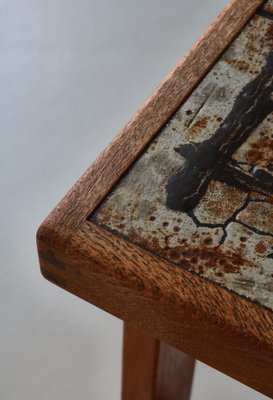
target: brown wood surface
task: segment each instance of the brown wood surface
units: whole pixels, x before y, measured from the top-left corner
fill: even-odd
[[[39,247],[42,272],[45,278],[159,339],[269,396],[273,397],[273,313],[266,310],[191,273],[161,259],[151,253],[124,240],[90,223],[86,223],[73,237],[65,251],[51,246],[51,253],[48,249],[47,236],[43,238],[41,233]]]
[[[125,323],[124,327],[123,350],[123,371],[122,394],[122,400],[189,400],[191,391],[195,360],[178,350]]]
[[[157,365],[157,371],[155,392],[154,399],[157,400],[189,400],[191,394],[194,372],[195,360],[191,357],[169,345],[161,341],[159,343],[159,349]]]
[[[122,391],[122,400],[154,400],[154,387],[156,376],[156,369],[158,357],[159,341],[151,336],[139,330],[135,329],[128,324],[124,324],[123,343]]]
[[[151,97],[53,211],[39,229],[37,239],[42,274],[50,281],[126,321],[148,333],[273,398],[273,317],[272,313],[187,271],[183,270],[143,249],[86,221],[86,219],[135,159],[200,80],[263,1],[236,0],[231,3],[184,59],[159,87]]]

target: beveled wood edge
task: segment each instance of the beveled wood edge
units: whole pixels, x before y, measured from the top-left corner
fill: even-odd
[[[42,274],[47,279],[68,291],[188,354],[268,396],[273,397],[273,314],[239,296],[217,286],[192,273],[156,256],[150,252],[123,239],[86,220],[72,237],[67,248],[53,247],[48,252],[47,238],[39,237],[39,252]]]
[[[232,0],[196,43],[188,52],[183,59],[157,88],[151,96],[93,163],[49,215],[46,224],[52,226],[52,231],[61,239],[66,241],[80,226],[109,192],[150,142],[214,64],[219,57],[265,0]]]
[[[52,212],[38,230],[37,239],[42,273],[48,280],[111,313],[135,325],[149,333],[260,391],[265,394],[273,397],[273,389],[269,383],[273,373],[272,359],[273,351],[272,314],[250,302],[163,260],[153,259],[153,265],[159,283],[151,278],[148,288],[140,292],[138,285],[141,281],[146,282],[150,269],[149,263],[136,273],[133,255],[139,252],[140,256],[151,260],[152,254],[134,245],[124,241],[130,252],[130,258],[124,251],[123,239],[116,237],[86,221],[87,216],[91,214],[97,206],[198,83],[253,14],[264,1],[233,0],[208,30],[132,119],[73,187]],[[105,257],[105,263],[101,262],[101,257],[115,239],[119,242],[122,249],[121,257],[117,262],[124,267],[116,268],[117,256],[112,252],[112,259]],[[159,285],[164,291],[163,300],[157,293]],[[98,230],[105,243],[96,241]],[[173,284],[179,280],[179,291],[175,290]],[[93,244],[99,244],[100,248],[99,256]],[[200,335],[207,341],[206,345],[200,343]],[[241,371],[242,359],[247,372]],[[165,280],[170,282],[169,290],[164,284]],[[205,303],[200,301],[200,295],[205,296]],[[134,266],[129,268],[129,258]],[[177,330],[182,334],[177,339]]]

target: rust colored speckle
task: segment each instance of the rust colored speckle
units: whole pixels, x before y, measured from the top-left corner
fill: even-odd
[[[130,229],[130,239],[136,242],[140,242],[140,240],[145,247],[150,248],[152,247],[154,251],[164,257],[176,263],[185,268],[201,273],[200,268],[203,270],[207,268],[227,273],[236,273],[240,272],[240,268],[244,265],[244,258],[237,250],[237,252],[229,250],[225,251],[219,246],[207,247],[212,244],[212,238],[206,238],[204,241],[204,246],[195,247],[192,243],[188,244],[186,239],[183,240],[183,244],[179,246],[169,247],[168,241],[171,235],[166,237],[165,244],[163,247],[159,240],[156,236],[151,236],[146,239],[141,238],[141,237],[135,229]]]
[[[207,247],[200,247],[196,248],[192,247],[184,247],[182,248],[178,246],[174,249],[170,249],[166,251],[162,251],[163,255],[168,258],[172,258],[172,254],[175,254],[175,261],[179,260],[179,264],[183,266],[187,265],[187,267],[200,273],[200,265],[203,269],[208,268],[227,273],[236,273],[240,272],[240,267],[244,265],[244,258],[240,253],[236,252],[228,251],[227,253],[223,252],[219,246],[208,249]]]
[[[240,60],[233,58],[229,57],[225,56],[227,57],[224,57],[225,61],[237,67],[240,71],[247,72],[249,70],[250,66],[245,60]]]
[[[266,37],[270,40],[272,40],[273,38],[273,25],[269,25],[267,30],[266,31]]]
[[[206,218],[206,215],[213,216],[213,223],[225,221],[242,205],[246,198],[246,194],[242,191],[223,183],[212,181],[209,185],[208,195],[205,195],[199,205],[195,211],[195,215],[203,222],[212,222],[212,218]],[[215,195],[213,196],[209,196],[212,191]]]
[[[210,118],[211,117],[206,116],[204,117],[200,117],[195,120],[191,126],[188,132],[188,135],[189,139],[193,139],[200,134],[200,133],[207,125]]]
[[[201,129],[206,127],[209,120],[209,117],[203,117],[199,119],[194,123],[194,128],[201,128]]]
[[[180,258],[181,256],[181,252],[180,254],[179,250],[175,249],[171,249],[169,252],[170,256],[175,260]]]
[[[262,241],[258,242],[258,243],[255,248],[256,252],[260,254],[264,254],[266,250],[266,247],[263,241]]]
[[[273,163],[273,143],[272,138],[271,138],[267,136],[262,136],[261,138],[254,143],[251,144],[250,150],[246,153],[246,158],[249,163],[256,164],[259,160],[263,160],[265,162],[269,165]]]

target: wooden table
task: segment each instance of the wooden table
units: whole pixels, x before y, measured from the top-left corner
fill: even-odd
[[[189,399],[195,358],[273,398],[273,137],[273,2],[233,0],[202,37],[57,206],[39,228],[37,239],[42,273],[48,280],[126,321],[124,337],[123,400]]]

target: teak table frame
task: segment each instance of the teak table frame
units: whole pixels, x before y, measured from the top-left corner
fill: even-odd
[[[191,92],[263,2],[259,0],[233,0],[183,59],[161,84],[143,106],[102,153],[45,220],[39,229],[37,237],[41,269],[45,278],[72,293],[124,320],[135,327],[244,383],[273,398],[273,313],[202,278],[174,265],[144,249],[93,224],[87,219],[185,99]]]

